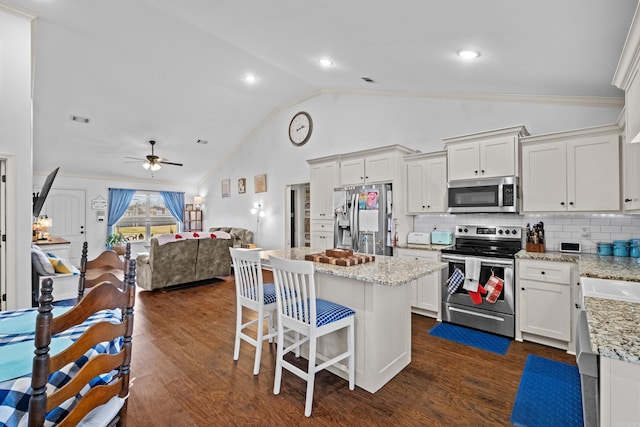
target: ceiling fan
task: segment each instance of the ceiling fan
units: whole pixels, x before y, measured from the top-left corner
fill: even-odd
[[[124,157],[126,158],[136,160],[144,160],[144,163],[142,164],[143,168],[148,170],[155,171],[159,170],[162,164],[179,166],[183,166],[183,163],[178,163],[172,162],[165,160],[154,154],[154,146],[157,142],[151,139],[149,142],[151,146],[151,154],[147,155],[145,159],[142,159],[130,157]]]

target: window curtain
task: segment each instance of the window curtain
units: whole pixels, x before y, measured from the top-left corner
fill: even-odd
[[[184,194],[184,192],[179,192],[159,191],[164,201],[166,206],[169,210],[172,215],[180,224],[180,231],[182,231],[183,221]]]
[[[125,213],[136,191],[135,190],[125,189],[109,188],[108,215],[108,223],[107,236],[111,235],[113,231],[113,226]]]

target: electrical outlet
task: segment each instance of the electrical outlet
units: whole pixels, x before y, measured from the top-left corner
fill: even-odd
[[[582,227],[581,237],[588,237],[590,236],[590,232],[589,227]]]

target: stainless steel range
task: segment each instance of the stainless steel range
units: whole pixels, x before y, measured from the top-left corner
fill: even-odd
[[[455,227],[455,247],[442,250],[442,261],[448,263],[448,269],[442,291],[442,320],[513,338],[515,337],[515,295],[514,286],[515,254],[522,248],[523,242],[522,228],[518,226],[483,226],[461,225]]]

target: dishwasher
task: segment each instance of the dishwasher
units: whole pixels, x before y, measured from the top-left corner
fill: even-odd
[[[600,403],[599,398],[599,355],[592,350],[587,320],[587,315],[585,310],[580,310],[576,327],[576,360],[580,375],[583,411],[584,427],[595,427],[599,426],[600,412],[599,407]]]

